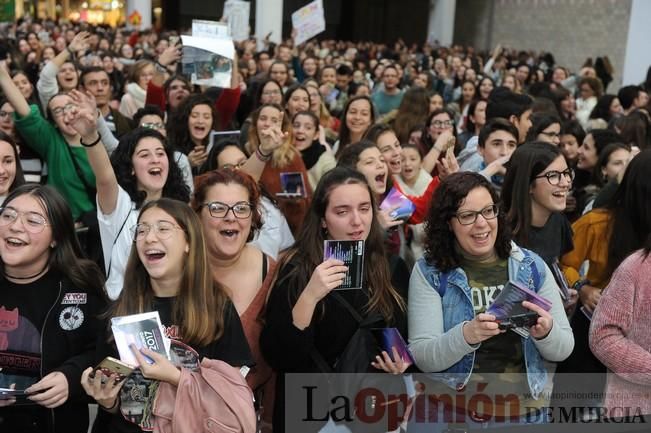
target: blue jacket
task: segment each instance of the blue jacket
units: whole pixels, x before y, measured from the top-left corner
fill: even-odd
[[[464,271],[459,267],[444,274],[421,258],[412,272],[409,296],[409,315],[410,345],[419,366],[423,371],[431,372],[430,376],[455,389],[464,387],[470,378],[474,364],[475,352],[479,345],[471,346],[466,343],[461,329],[464,322],[472,320],[475,316],[468,279]],[[534,253],[513,245],[508,262],[509,279],[524,285],[552,302],[553,328],[545,339],[522,338],[523,350],[529,387],[533,397],[538,398],[546,383],[547,373],[543,363],[543,355],[550,361],[559,361],[569,356],[573,347],[573,338],[554,278],[542,259]],[[456,308],[444,308],[453,304]]]

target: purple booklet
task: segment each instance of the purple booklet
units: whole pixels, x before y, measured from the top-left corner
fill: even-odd
[[[527,301],[537,305],[547,311],[551,309],[552,305],[550,301],[538,295],[538,294],[517,282],[509,281],[505,285],[501,292],[489,307],[487,308],[486,313],[494,315],[498,322],[508,324],[507,328],[512,330],[525,338],[529,336],[529,327],[536,322],[532,321],[530,316],[532,312],[521,305],[523,301]]]
[[[400,206],[391,212],[390,216],[395,219],[404,220],[408,220],[414,212],[416,208],[415,206],[407,197],[394,187],[393,186],[379,207],[380,209],[385,211]]]
[[[373,328],[371,331],[380,349],[387,352],[394,362],[392,348],[395,347],[399,355],[407,365],[411,365],[415,364],[413,356],[399,331],[395,328]]]
[[[364,260],[364,240],[324,240],[324,261],[333,258],[342,261],[348,268],[343,284],[333,290],[361,289],[363,282]]]
[[[282,172],[280,175],[280,181],[283,191],[276,194],[277,197],[298,198],[307,197],[307,192],[304,179],[301,172]]]

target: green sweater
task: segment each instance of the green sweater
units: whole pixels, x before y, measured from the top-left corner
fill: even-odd
[[[51,124],[42,117],[36,105],[31,105],[29,114],[21,119],[15,114],[15,121],[16,129],[25,141],[35,151],[48,163],[48,184],[56,188],[68,202],[75,220],[84,213],[95,209],[95,198],[90,198],[83,183],[79,178],[73,162],[68,147],[74,156],[87,184],[94,188],[95,184],[95,177],[89,164],[85,148],[77,146],[69,146],[60,132]]]

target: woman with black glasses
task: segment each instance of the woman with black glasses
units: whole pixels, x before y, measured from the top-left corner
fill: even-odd
[[[408,310],[410,348],[421,371],[436,373],[432,378],[450,387],[450,394],[464,389],[475,390],[479,382],[488,382],[487,393],[514,393],[519,396],[518,412],[514,414],[512,405],[506,413],[522,422],[537,422],[526,418],[526,407],[535,407],[547,380],[547,373],[543,360],[562,361],[573,349],[573,339],[556,283],[549,269],[538,255],[515,244],[504,215],[500,213],[497,193],[486,178],[476,173],[462,172],[449,175],[436,190],[426,222],[425,256],[416,263],[410,280]],[[524,286],[551,302],[551,309],[547,311],[533,303],[523,302],[521,307],[538,315],[526,338],[511,331],[501,330],[494,316],[486,311],[510,280]],[[469,415],[468,422],[495,424],[500,409],[496,403],[493,413],[476,413],[467,408],[456,407]]]
[[[520,245],[532,250],[542,258],[548,266],[552,267],[561,256],[573,249],[571,225],[564,213],[567,196],[572,186],[574,171],[570,169],[560,149],[552,144],[545,142],[533,142],[518,148],[512,155],[505,179],[502,195],[502,209],[513,234],[514,240]]]
[[[247,382],[256,395],[262,421],[271,423],[274,383],[272,370],[262,357],[259,346],[260,334],[262,330],[261,314],[265,306],[275,267],[275,261],[250,243],[262,226],[262,216],[260,210],[261,194],[254,179],[241,170],[219,169],[198,177],[192,207],[198,215],[202,223],[208,254],[208,260],[215,280],[223,287],[233,303],[239,315],[255,364],[247,376]]]

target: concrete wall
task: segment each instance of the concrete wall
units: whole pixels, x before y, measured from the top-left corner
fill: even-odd
[[[615,77],[608,90],[612,92],[621,85],[631,9],[631,0],[457,0],[457,9],[455,21],[455,42],[474,45],[479,48],[490,49],[499,42],[510,47],[527,50],[542,50],[552,52],[558,64],[568,67],[574,71],[578,70],[587,57],[608,56],[615,69]]]

